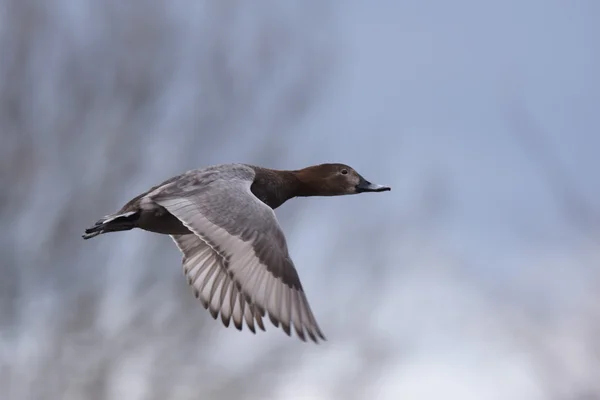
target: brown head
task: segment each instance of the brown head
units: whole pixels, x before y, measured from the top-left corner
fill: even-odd
[[[351,167],[343,164],[334,163],[332,164],[323,164],[309,167],[292,172],[299,181],[297,196],[331,196],[355,194],[366,192],[379,192],[391,190],[390,187],[374,184],[368,181]]]

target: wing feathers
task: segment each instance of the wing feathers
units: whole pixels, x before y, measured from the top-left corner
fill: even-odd
[[[254,240],[258,240],[259,233],[255,231],[249,234],[243,234],[239,237],[231,234],[221,227],[214,224],[203,215],[198,204],[193,202],[189,197],[157,200],[158,202],[183,223],[193,234],[171,236],[183,254],[183,270],[196,295],[215,320],[220,315],[223,324],[228,327],[232,320],[236,329],[241,330],[245,322],[250,331],[256,332],[256,325],[261,331],[265,329],[262,319],[266,314],[275,327],[280,326],[287,335],[291,335],[292,328],[301,340],[306,341],[306,334],[315,342],[326,339],[317,324],[299,281],[290,283],[289,279],[297,279],[297,275],[285,248],[280,249],[271,245],[262,248],[259,255],[253,247]],[[287,266],[277,268],[293,268],[290,270],[279,270],[276,276],[260,259],[282,260]]]

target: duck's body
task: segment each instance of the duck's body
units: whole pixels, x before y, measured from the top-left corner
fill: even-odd
[[[300,339],[305,340],[305,333],[314,341],[325,339],[311,311],[293,263],[289,256],[286,241],[273,211],[289,199],[299,196],[330,196],[391,189],[369,183],[351,168],[342,164],[324,164],[294,171],[279,171],[243,164],[224,164],[190,171],[168,180],[129,201],[118,213],[104,217],[85,232],[84,238],[88,239],[103,233],[128,230],[136,228],[171,236],[184,255],[183,260],[184,271],[197,296],[216,319],[219,314],[226,327],[232,319],[236,328],[241,329],[243,320],[254,333],[256,324],[264,330],[262,319],[267,312],[274,326],[281,324],[288,336],[292,325]]]

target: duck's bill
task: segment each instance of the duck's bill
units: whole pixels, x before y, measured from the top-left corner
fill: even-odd
[[[356,189],[357,193],[368,192],[377,192],[390,191],[391,189],[390,187],[371,183],[370,182],[363,179],[362,179],[356,187]]]

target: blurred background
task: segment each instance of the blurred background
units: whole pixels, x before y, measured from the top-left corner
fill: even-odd
[[[408,1],[304,0],[236,1],[0,0],[0,269],[0,397],[4,400],[86,399],[459,399],[600,400],[600,118],[600,3],[594,0]],[[289,201],[277,212],[312,307],[329,342],[307,345],[269,325],[267,333],[238,332],[215,322],[194,297],[183,276],[179,251],[168,237],[135,230],[82,241],[83,229],[151,186],[188,169],[231,161],[289,170],[327,161],[349,163],[369,180],[392,186],[392,192],[337,198],[305,198]]]

